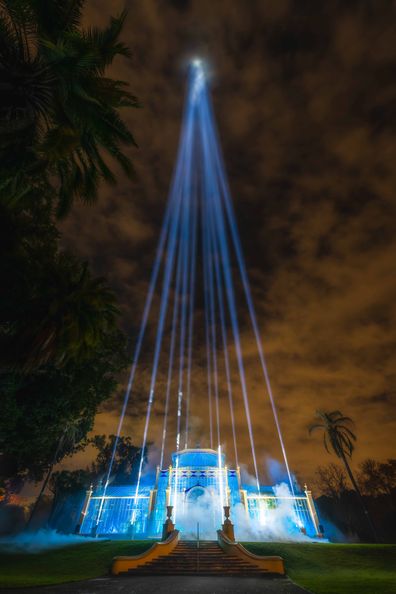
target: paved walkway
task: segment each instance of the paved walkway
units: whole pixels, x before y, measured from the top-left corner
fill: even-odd
[[[215,577],[195,576],[166,576],[140,577],[136,576],[121,578],[99,578],[91,580],[54,586],[27,588],[0,589],[0,594],[302,594],[308,591],[296,585],[286,578],[272,579],[258,578]]]

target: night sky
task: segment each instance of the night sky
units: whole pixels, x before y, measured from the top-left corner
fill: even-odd
[[[311,481],[316,465],[334,460],[325,452],[319,435],[310,439],[306,430],[317,408],[339,410],[355,419],[358,439],[353,464],[367,457],[382,459],[395,455],[396,336],[395,131],[396,4],[392,1],[215,0],[127,2],[129,13],[123,37],[134,53],[131,61],[118,61],[110,74],[127,81],[143,108],[124,112],[140,148],[129,151],[136,167],[137,181],[126,180],[120,171],[118,188],[103,187],[97,206],[76,206],[63,225],[64,243],[91,262],[95,273],[107,276],[123,307],[122,325],[133,343],[141,314],[175,158],[184,97],[187,60],[196,54],[208,60],[215,112],[270,373],[291,466],[301,479]],[[245,324],[246,312],[240,312],[260,472],[268,478],[268,459],[281,459],[252,336]],[[207,420],[200,415],[207,397],[204,368],[197,364],[193,373],[193,411],[194,439],[206,446]],[[90,0],[86,16],[89,23],[105,24],[110,14],[121,12],[124,1]],[[252,468],[241,398],[236,387],[240,459]],[[125,430],[139,444],[142,431],[142,405],[137,395],[132,402]],[[120,403],[115,398],[97,418],[96,432],[115,432]],[[224,444],[232,462],[232,446],[224,392],[222,399]],[[149,439],[156,440],[161,422],[161,378],[157,405]],[[150,359],[147,349],[137,385],[139,395],[144,394]]]

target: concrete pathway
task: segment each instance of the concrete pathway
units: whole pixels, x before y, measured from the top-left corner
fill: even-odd
[[[308,591],[296,585],[287,578],[276,578],[272,579],[262,578],[186,576],[160,576],[146,577],[137,576],[133,577],[113,578],[102,578],[54,586],[26,588],[0,589],[0,594],[302,594]]]

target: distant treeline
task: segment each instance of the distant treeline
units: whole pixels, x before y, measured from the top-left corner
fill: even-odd
[[[343,468],[339,465],[332,463],[326,466],[319,466],[316,472],[316,478],[315,482],[316,490],[322,494],[316,498],[316,503],[323,522],[327,527],[327,536],[336,540],[361,541],[371,540],[365,519],[355,491],[348,488],[347,476]],[[380,541],[389,542],[395,542],[396,538],[396,459],[390,459],[383,462],[368,459],[359,465],[357,480],[367,508],[373,521]]]

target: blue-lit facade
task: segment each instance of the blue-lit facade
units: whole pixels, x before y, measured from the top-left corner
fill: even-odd
[[[104,535],[108,537],[157,538],[161,536],[163,524],[166,518],[166,505],[173,505],[173,519],[176,525],[187,538],[190,526],[186,525],[199,521],[205,528],[205,533],[214,535],[223,522],[223,506],[230,505],[230,518],[233,519],[233,509],[238,511],[239,518],[242,509],[246,515],[246,520],[264,524],[270,517],[271,512],[286,500],[292,501],[290,520],[310,536],[316,536],[319,531],[318,519],[310,492],[306,490],[293,496],[278,496],[272,487],[260,487],[260,493],[254,486],[242,484],[239,469],[231,469],[227,467],[224,454],[208,449],[186,449],[174,454],[169,468],[157,470],[156,477],[152,485],[141,485],[136,498],[136,485],[118,486],[108,486],[105,493],[102,489],[88,491],[83,511],[80,533],[86,535]]]

